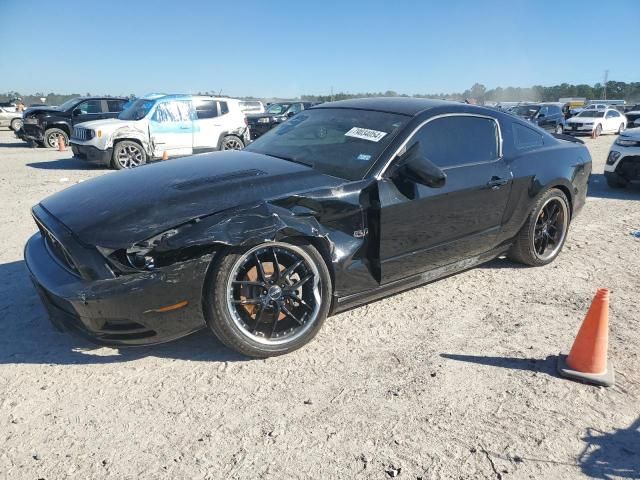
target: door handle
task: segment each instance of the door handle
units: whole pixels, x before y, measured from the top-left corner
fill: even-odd
[[[487,182],[487,186],[489,187],[493,190],[497,190],[502,186],[508,183],[508,179],[503,178],[495,176],[494,176]]]

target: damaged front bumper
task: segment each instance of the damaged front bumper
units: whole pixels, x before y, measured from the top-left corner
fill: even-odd
[[[52,251],[41,232],[31,237],[25,248],[24,257],[32,280],[49,314],[50,321],[59,329],[73,331],[97,343],[116,345],[139,345],[160,343],[178,338],[203,328],[205,324],[202,308],[202,291],[193,285],[201,285],[210,259],[191,260],[157,270],[90,281],[80,277],[64,267]],[[182,305],[172,310],[166,306]]]
[[[109,166],[111,162],[113,153],[113,148],[109,148],[105,150],[102,150],[92,145],[84,145],[72,142],[70,144],[74,157],[96,165]]]

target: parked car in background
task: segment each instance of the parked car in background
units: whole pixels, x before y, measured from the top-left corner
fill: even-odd
[[[561,252],[572,222],[585,203],[592,159],[583,141],[556,138],[516,117],[487,108],[451,102],[408,98],[368,98],[322,104],[296,116],[239,152],[221,152],[156,164],[115,175],[103,175],[75,185],[45,199],[31,209],[39,230],[25,247],[25,263],[53,322],[60,328],[80,332],[98,342],[124,345],[156,343],[175,339],[203,328],[210,328],[224,344],[248,356],[263,357],[288,353],[310,342],[329,315],[472,268],[505,254],[522,265],[541,266],[553,262]]]
[[[246,114],[261,114],[265,112],[265,108],[264,104],[260,101],[256,101],[250,100],[252,101],[241,101],[239,102],[241,110]]]
[[[74,126],[87,121],[116,117],[123,109],[123,107],[128,100],[127,98],[107,97],[80,97],[69,100],[58,107],[37,107],[29,108],[24,114],[22,128],[16,133],[19,138],[30,143],[50,148],[57,148],[60,136],[67,145]]]
[[[565,117],[560,105],[553,103],[539,103],[535,104],[522,105],[515,107],[511,113],[523,119],[527,120],[545,130],[560,134],[564,131]]]
[[[627,118],[615,109],[610,108],[602,109],[588,108],[577,115],[567,120],[565,126],[564,133],[573,135],[582,134],[592,135],[596,137],[605,133],[620,133],[625,130],[627,123]]]
[[[583,111],[604,110],[608,108],[609,108],[607,104],[603,103],[593,103],[584,107],[571,110],[571,112],[574,116],[577,115]]]
[[[633,128],[640,127],[640,104],[631,107],[625,112],[625,116],[627,119],[627,128]]]
[[[8,127],[15,132],[16,132],[22,128],[23,118],[23,112],[17,112],[15,106],[0,106],[0,127]]]
[[[133,168],[162,157],[165,152],[170,156],[179,156],[214,150],[242,149],[250,140],[246,118],[240,108],[239,101],[235,99],[204,96],[152,94],[135,100],[117,118],[87,122],[78,125],[74,128],[71,143],[73,153],[78,158],[117,169]]]
[[[289,103],[271,103],[263,114],[255,115],[247,115],[247,119],[249,124],[252,139],[256,139],[271,129],[287,120],[298,113],[313,106],[312,102],[293,102]]]
[[[640,128],[632,128],[620,134],[610,149],[605,165],[604,174],[608,185],[613,188],[621,188],[626,186],[631,183],[640,182]]]

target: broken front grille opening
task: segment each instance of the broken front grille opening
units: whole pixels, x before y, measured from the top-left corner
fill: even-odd
[[[43,237],[46,246],[52,257],[58,261],[61,265],[72,273],[79,276],[79,272],[72,258],[68,252],[51,232],[42,225],[40,221],[36,220],[37,225]]]

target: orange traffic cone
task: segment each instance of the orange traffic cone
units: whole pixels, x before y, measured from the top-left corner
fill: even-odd
[[[64,138],[62,135],[58,135],[58,151],[62,152],[65,151],[65,143]]]
[[[612,386],[614,382],[614,374],[613,365],[607,361],[608,333],[609,289],[601,288],[597,292],[577,335],[568,357],[560,355],[558,361],[558,371],[562,376],[601,386]]]
[[[168,152],[166,151],[164,151],[162,156],[162,160],[168,160],[169,158]]]

